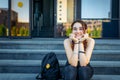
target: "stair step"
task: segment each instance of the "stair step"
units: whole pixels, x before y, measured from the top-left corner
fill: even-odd
[[[32,74],[26,73],[28,74],[22,73],[0,73],[0,80],[36,80],[36,75],[38,74]]]
[[[35,79],[37,74],[30,74],[26,73],[28,74],[22,73],[0,73],[0,80],[37,80]],[[92,79],[90,80],[120,80],[120,76],[118,75],[93,75]],[[62,79],[61,78],[61,80],[62,80]]]
[[[50,49],[48,50],[53,49],[51,50],[58,49],[63,50],[64,49],[63,42],[65,40],[61,39],[47,39],[49,40],[45,39],[40,39],[36,40],[38,39],[34,39],[28,40],[30,39],[26,40],[18,40],[20,39],[16,40],[17,39],[13,40],[15,39],[11,40],[12,39],[8,40],[3,40],[5,41],[1,40],[0,41],[0,46],[1,44],[0,48],[3,49]],[[106,50],[110,50],[108,49],[112,50],[110,49],[119,50],[120,50],[120,46],[119,48],[120,44],[120,40],[95,40],[96,44],[95,42],[95,48],[93,49],[97,50],[99,49]]]
[[[64,54],[65,52],[65,50],[46,50],[48,49],[44,50],[42,50],[38,49],[40,50],[36,50],[32,49],[34,50],[30,49],[11,49],[13,50],[9,49],[0,49],[0,54],[11,53],[13,53],[20,54],[18,53],[22,54],[31,53],[29,54],[34,53],[34,54],[37,53],[41,53],[46,54],[50,52],[55,52],[57,54]],[[119,54],[120,54],[120,50],[93,50],[93,54],[116,54],[114,55]]]
[[[3,41],[3,42],[8,41],[12,42],[21,41],[19,42],[24,41],[34,41],[32,42],[39,41],[37,42],[44,41],[54,41],[52,42],[57,41],[65,41],[63,40],[67,38],[37,38],[23,39],[12,39],[4,38],[0,38],[0,42]],[[96,44],[97,43],[106,44],[104,43],[113,44],[120,44],[119,41],[120,43],[120,39],[95,39]]]
[[[64,41],[65,38],[33,38],[27,39],[29,38],[25,39],[17,39],[19,38],[15,39],[11,39],[5,38],[0,38],[0,41],[15,41],[13,42],[18,41],[34,41],[32,42],[37,41]]]
[[[41,64],[41,60],[0,60],[0,66],[40,66]],[[92,66],[97,67],[120,67],[120,61],[92,61],[90,62]],[[67,60],[59,60],[60,65],[63,66],[65,65],[66,61]]]
[[[5,59],[9,60],[7,59],[14,60],[12,59],[21,60],[19,59],[24,60],[42,60],[45,55],[50,52],[55,52],[57,56],[58,59],[61,60],[66,60],[66,55],[64,50],[37,50],[27,49],[29,50],[23,49],[0,49],[0,59],[3,60],[1,59]],[[94,50],[93,53],[91,60],[93,61],[94,60],[110,61],[112,60],[113,61],[120,61],[120,50]]]
[[[0,60],[0,72],[3,73],[7,73],[5,72],[10,73],[38,73],[40,72],[41,60]],[[115,74],[113,75],[117,74],[116,75],[120,74],[120,61],[92,61],[90,62],[94,69],[96,75],[97,74]],[[66,60],[59,60],[60,65],[61,69],[62,73],[64,69],[63,69],[66,62]]]
[[[95,80],[119,80],[120,78],[120,76],[118,75],[94,75],[92,79]]]

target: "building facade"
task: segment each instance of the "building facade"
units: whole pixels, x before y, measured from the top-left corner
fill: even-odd
[[[0,38],[37,38],[59,38],[68,37],[71,32],[71,23],[75,20],[81,20],[85,21],[88,27],[87,31],[89,35],[90,36],[94,38],[103,38],[101,39],[110,38],[120,38],[120,4],[119,6],[120,2],[119,0],[2,0],[0,2]]]

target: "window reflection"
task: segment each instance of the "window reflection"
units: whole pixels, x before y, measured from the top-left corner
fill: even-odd
[[[111,6],[110,3],[111,5],[111,0],[82,0],[82,18],[110,18],[111,16],[111,11],[110,8],[111,10]]]
[[[69,36],[69,33],[71,33],[71,23],[73,22],[74,18],[74,0],[57,0],[57,25],[56,30],[57,28],[56,33],[57,37],[64,37]]]
[[[8,0],[0,0],[0,36],[8,36],[9,35],[8,31],[9,33],[8,28]]]
[[[12,7],[11,12],[11,36],[29,36],[29,31],[30,33],[29,29],[30,31],[29,27],[30,29],[29,24],[29,0],[11,0],[11,9]]]
[[[90,37],[95,38],[102,38],[103,24],[103,23],[107,23],[111,21],[109,20],[84,20],[82,21],[86,22],[88,28],[87,29],[87,33],[88,33]]]

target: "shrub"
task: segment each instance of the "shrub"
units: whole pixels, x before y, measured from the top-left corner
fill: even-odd
[[[21,36],[24,36],[25,32],[25,28],[23,27],[21,27],[19,33],[20,31]]]
[[[0,26],[0,36],[6,36],[6,28],[2,23]]]
[[[29,28],[25,28],[25,36],[29,36]]]
[[[12,36],[16,36],[16,26],[13,26],[11,30],[11,34]]]
[[[66,36],[70,36],[68,35],[72,32],[71,28],[68,28],[66,31]]]

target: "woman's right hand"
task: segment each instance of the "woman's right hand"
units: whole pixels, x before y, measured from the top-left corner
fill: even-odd
[[[73,41],[75,42],[73,43],[78,43],[80,41],[76,38],[75,37],[75,36],[72,32],[69,36],[69,38]]]

